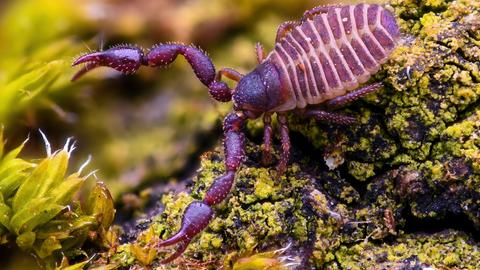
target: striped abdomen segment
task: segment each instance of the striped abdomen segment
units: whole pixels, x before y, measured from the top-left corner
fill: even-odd
[[[359,4],[355,5],[328,8],[328,11],[310,18],[295,28],[276,44],[275,48],[268,57],[276,66],[279,71],[284,88],[290,91],[295,100],[290,107],[302,108],[309,104],[318,104],[326,100],[343,95],[348,91],[357,88],[360,84],[365,82],[375,73],[386,60],[395,47],[399,36],[399,30],[394,16],[388,11],[378,5]]]

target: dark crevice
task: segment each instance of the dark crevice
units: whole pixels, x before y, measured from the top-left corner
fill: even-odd
[[[314,252],[316,239],[317,223],[315,218],[312,217],[318,216],[318,213],[316,212],[308,201],[307,195],[306,194],[302,200],[303,202],[302,212],[307,218],[307,241],[301,245],[304,247],[302,258],[301,266],[297,269],[311,269],[311,265],[310,258]]]
[[[452,124],[460,123],[461,122],[465,120],[469,117],[473,115],[477,111],[480,106],[480,98],[478,98],[478,99],[470,104],[463,110],[458,110],[457,117],[457,118]]]
[[[458,214],[448,213],[444,216],[440,218],[418,218],[413,215],[409,206],[408,206],[403,209],[402,213],[402,217],[406,219],[405,225],[403,229],[405,233],[410,234],[422,233],[431,234],[438,233],[450,229],[457,231],[463,232],[470,236],[474,241],[480,243],[480,228],[475,227],[472,221],[464,214]]]
[[[445,64],[449,64],[457,67],[462,71],[467,71],[472,79],[472,82],[475,83],[480,83],[480,81],[477,79],[472,70],[465,69],[464,65],[461,65],[463,64],[452,61],[445,61]],[[473,64],[472,62],[465,59],[465,56],[461,55],[463,54],[463,50],[459,49],[457,53],[462,59],[463,60],[466,62]]]

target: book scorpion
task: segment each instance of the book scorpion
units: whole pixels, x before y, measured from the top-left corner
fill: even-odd
[[[142,65],[153,67],[163,67],[172,63],[178,55],[183,55],[191,66],[196,76],[209,90],[210,95],[216,100],[222,102],[233,101],[233,111],[225,117],[223,126],[224,132],[224,147],[226,171],[224,175],[216,179],[207,191],[203,200],[193,202],[185,209],[180,230],[170,238],[159,243],[159,247],[179,244],[177,251],[162,262],[167,263],[172,261],[183,253],[194,236],[200,233],[211,222],[214,213],[211,207],[221,202],[227,197],[233,184],[236,172],[245,158],[243,126],[247,119],[255,119],[263,116],[264,128],[264,143],[262,147],[262,164],[271,163],[272,133],[271,116],[276,112],[279,125],[281,142],[281,157],[277,166],[277,175],[282,175],[285,171],[290,151],[290,144],[286,113],[292,111],[304,117],[312,117],[317,120],[343,125],[354,124],[355,118],[337,113],[333,110],[382,87],[381,82],[357,88],[369,80],[372,74],[377,72],[395,48],[400,36],[399,28],[392,13],[379,5],[358,4],[342,6],[320,6],[306,11],[299,22],[289,21],[279,25],[274,49],[266,56],[260,43],[255,46],[259,65],[246,76],[230,68],[221,68],[217,74],[210,58],[198,48],[177,43],[162,44],[155,46],[146,53],[136,46],[118,46],[105,51],[91,53],[80,57],[72,65],[86,64],[71,79],[76,80],[87,72],[100,66],[106,66],[127,74],[135,73]],[[232,89],[222,80],[222,76],[237,82],[236,88]]]

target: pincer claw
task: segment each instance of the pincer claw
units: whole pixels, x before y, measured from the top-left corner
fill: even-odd
[[[137,71],[144,62],[144,55],[142,50],[136,47],[132,46],[119,46],[106,50],[106,51],[90,53],[82,56],[76,59],[71,65],[74,66],[84,63],[86,65],[72,77],[72,81],[76,80],[82,76],[87,72],[95,68],[100,66],[104,66],[112,68],[125,74],[131,74]]]
[[[209,223],[213,217],[213,211],[210,206],[202,202],[192,202],[187,208],[183,216],[182,223],[180,230],[174,235],[168,239],[163,241],[158,244],[158,247],[164,247],[172,245],[179,243],[179,247],[177,251],[172,255],[160,262],[163,263],[168,263],[174,260],[182,254],[185,250],[193,237],[195,236],[208,226]]]

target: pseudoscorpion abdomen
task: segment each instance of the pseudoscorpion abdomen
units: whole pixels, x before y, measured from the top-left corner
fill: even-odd
[[[378,5],[359,4],[340,7],[330,7],[324,12],[305,19],[290,31],[281,41],[276,44],[275,48],[268,57],[278,68],[282,81],[286,82],[293,98],[292,107],[303,108],[309,104],[318,104],[326,100],[340,96],[364,83],[375,73],[386,60],[395,47],[400,35],[395,17],[387,10]]]

